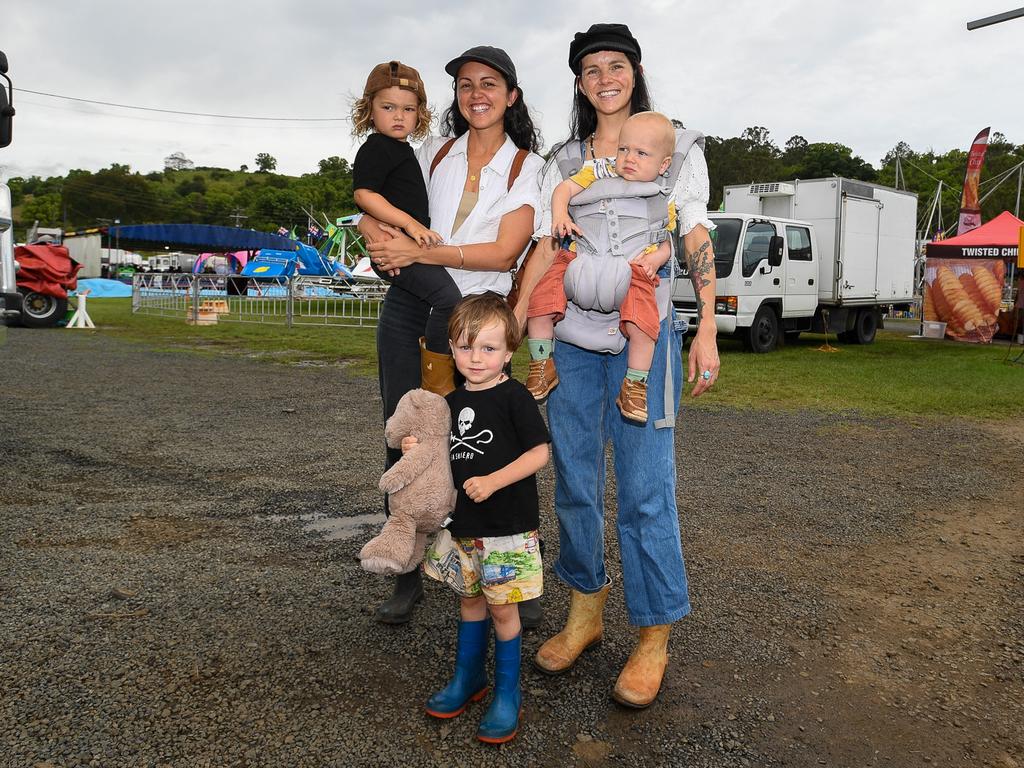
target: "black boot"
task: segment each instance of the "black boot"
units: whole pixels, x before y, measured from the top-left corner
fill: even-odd
[[[521,626],[525,629],[535,629],[543,623],[543,608],[541,604],[541,599],[540,597],[525,601],[519,603],[519,611]]]
[[[541,598],[536,598],[519,603],[519,612],[521,625],[523,629],[533,629],[539,627],[543,622],[543,608],[541,602]],[[545,551],[545,544],[543,538],[539,539],[539,547],[542,559]]]
[[[407,573],[401,574],[396,579],[393,595],[376,609],[376,617],[378,621],[388,624],[403,624],[410,620],[414,606],[423,596],[422,576],[420,570],[417,568]]]

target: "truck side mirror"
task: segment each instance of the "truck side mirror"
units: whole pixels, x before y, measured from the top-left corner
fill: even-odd
[[[0,148],[6,147],[10,145],[12,141],[12,127],[14,110],[9,105],[6,90],[0,85]]]
[[[8,64],[6,55],[0,50],[0,75],[7,83],[6,88],[0,83],[0,148],[10,145],[12,138],[12,127],[15,111],[11,103],[13,99],[13,85],[7,74]]]
[[[783,236],[775,235],[770,238],[768,253],[768,262],[771,267],[777,267],[781,265],[783,260],[784,244]]]

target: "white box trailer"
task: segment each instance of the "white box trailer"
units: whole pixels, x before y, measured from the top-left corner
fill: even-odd
[[[787,335],[793,337],[806,330],[836,332],[844,342],[870,343],[881,324],[881,306],[904,306],[914,302],[914,263],[917,195],[874,184],[837,177],[725,187],[724,211],[710,214],[718,229],[713,233],[716,267],[716,322],[719,332],[738,335],[752,351],[765,352],[775,348]],[[678,309],[692,320],[697,319],[693,287],[684,272],[673,287],[673,299]]]
[[[102,247],[102,236],[98,233],[83,235],[73,235],[64,238],[63,244],[68,250],[70,257],[81,264],[82,268],[77,277],[81,278],[96,278],[101,276],[102,258],[104,249]]]

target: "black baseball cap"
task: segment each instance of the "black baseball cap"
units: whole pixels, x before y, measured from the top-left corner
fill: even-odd
[[[515,66],[508,54],[502,49],[490,46],[476,46],[467,50],[462,54],[449,62],[445,67],[445,71],[453,78],[457,77],[458,70],[465,63],[471,61],[480,62],[497,70],[507,77],[513,87],[518,81]]]
[[[637,61],[641,61],[641,47],[631,32],[627,25],[615,23],[600,23],[592,25],[586,32],[576,33],[569,49],[569,65],[574,74],[579,75],[581,71],[581,61],[584,56],[595,51],[617,51],[633,55]]]

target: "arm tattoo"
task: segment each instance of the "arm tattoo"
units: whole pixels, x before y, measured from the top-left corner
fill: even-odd
[[[711,248],[711,241],[707,239],[694,251],[687,253],[685,257],[689,274],[693,283],[696,298],[698,318],[702,315],[705,303],[700,293],[701,289],[711,284],[708,275],[713,274],[714,264]]]

